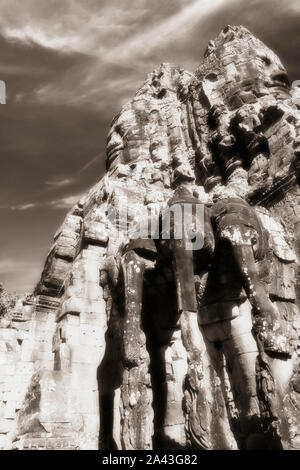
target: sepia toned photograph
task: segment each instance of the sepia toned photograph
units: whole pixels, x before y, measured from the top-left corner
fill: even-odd
[[[142,464],[199,465],[204,451],[300,450],[300,61],[300,0],[0,0],[0,451],[97,451],[98,464],[134,466]]]

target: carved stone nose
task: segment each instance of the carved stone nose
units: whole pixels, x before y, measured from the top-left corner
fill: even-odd
[[[288,76],[285,72],[277,72],[273,74],[272,74],[271,78],[273,79],[271,80],[285,87],[290,87],[290,84]]]

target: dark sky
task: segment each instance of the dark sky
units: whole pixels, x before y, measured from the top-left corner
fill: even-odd
[[[0,0],[0,79],[5,81],[7,89],[7,103],[0,106],[0,159],[1,163],[0,200],[0,279],[9,290],[20,292],[32,290],[40,274],[46,254],[50,247],[53,235],[69,207],[103,175],[104,168],[106,136],[112,117],[135,92],[151,70],[161,62],[173,62],[193,71],[200,62],[208,40],[214,38],[226,24],[244,25],[278,53],[289,72],[291,80],[300,79],[299,49],[300,0],[234,0],[15,0]]]

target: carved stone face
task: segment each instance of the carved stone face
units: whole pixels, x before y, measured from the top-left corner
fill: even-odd
[[[241,84],[240,93],[252,91],[258,97],[269,94],[276,94],[280,99],[280,95],[284,95],[285,99],[290,89],[288,76],[286,71],[277,56],[269,49],[261,43],[261,48],[258,49],[249,47],[248,51],[244,51],[249,54],[249,61],[246,63],[237,63],[236,67],[238,75],[237,80],[239,77]]]
[[[229,27],[225,28],[215,41],[211,43],[203,63],[198,69],[197,74],[199,78],[203,83],[203,88],[205,93],[212,105],[218,102],[227,101],[229,108],[237,108],[245,103],[250,103],[265,95],[274,94],[278,98],[286,98],[290,91],[290,87],[287,73],[280,60],[270,49],[257,39],[246,29],[242,27]]]
[[[288,93],[290,89],[289,79],[286,71],[279,59],[270,49],[265,48],[258,52],[256,62],[258,70],[261,70],[262,76],[263,85],[270,90],[271,94],[273,92],[282,91]]]

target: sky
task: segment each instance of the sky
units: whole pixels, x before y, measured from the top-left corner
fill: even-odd
[[[148,74],[161,62],[173,62],[193,72],[201,61],[208,41],[218,35],[226,24],[246,26],[278,54],[287,68],[291,81],[300,79],[299,49],[300,0],[183,0],[0,0],[0,79],[6,83],[6,104],[0,104],[0,280],[8,290],[20,293],[32,291],[38,280],[55,232],[70,207],[94,184],[103,176],[105,164],[105,142],[111,120],[123,104],[133,96]]]

